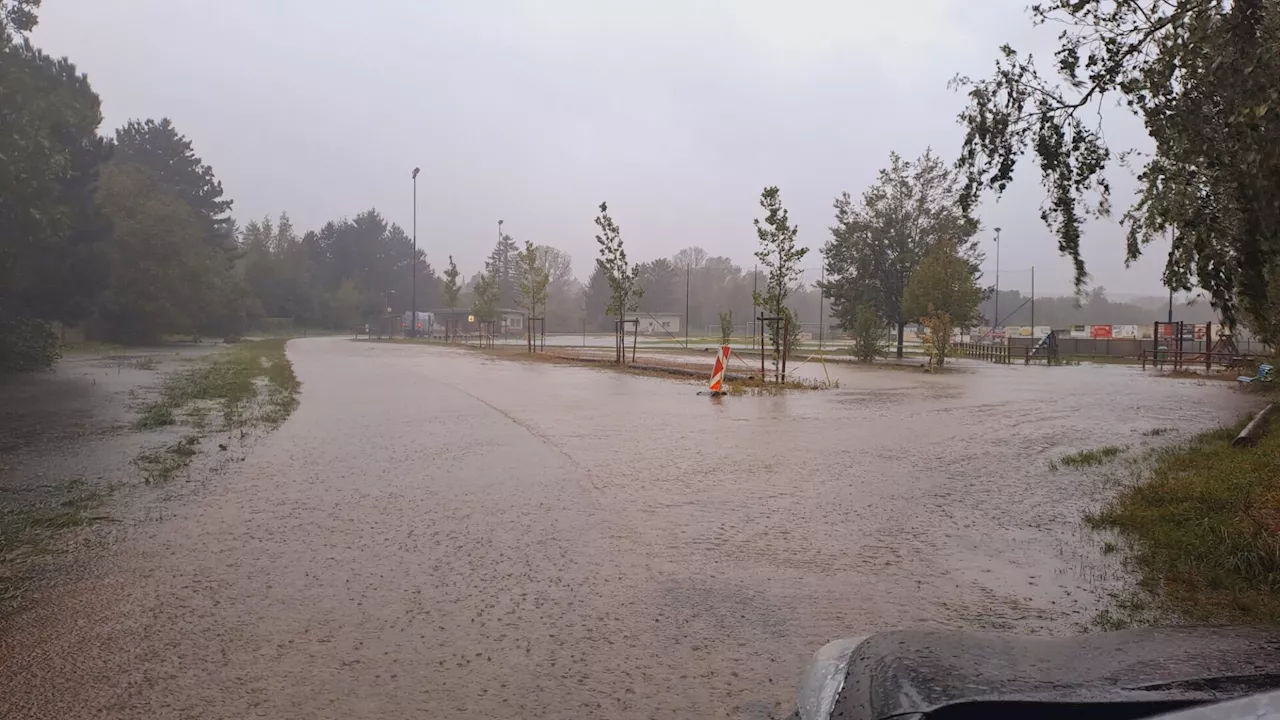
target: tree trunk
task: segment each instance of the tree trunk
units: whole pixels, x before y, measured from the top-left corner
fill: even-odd
[[[904,356],[904,343],[905,323],[900,320],[897,323],[897,340],[896,357],[901,360]]]

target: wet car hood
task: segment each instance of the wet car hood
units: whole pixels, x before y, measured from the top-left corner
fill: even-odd
[[[916,713],[927,714],[949,705],[978,701],[1093,702],[1196,702],[1218,700],[1280,687],[1280,631],[1248,628],[1173,628],[1124,631],[1067,638],[1034,638],[923,630],[892,631],[871,636],[857,645],[849,656],[844,682],[830,716],[838,718],[865,718],[874,720]]]

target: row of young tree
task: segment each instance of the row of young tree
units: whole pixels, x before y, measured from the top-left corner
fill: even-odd
[[[824,249],[825,279],[816,286],[831,302],[831,314],[839,325],[861,339],[859,353],[869,358],[879,354],[885,326],[897,327],[898,355],[902,356],[904,327],[918,321],[927,327],[936,362],[945,358],[952,327],[976,324],[984,291],[979,284],[981,258],[976,239],[978,224],[960,204],[960,175],[928,150],[913,162],[892,153],[889,166],[857,202],[846,192],[835,200],[835,223]],[[602,324],[642,310],[653,289],[659,294],[658,313],[680,305],[670,303],[682,288],[692,323],[695,267],[700,300],[710,293],[716,300],[696,304],[701,322],[713,307],[729,335],[734,311],[744,310],[742,271],[724,258],[708,258],[700,248],[685,249],[673,259],[629,264],[619,230],[603,203],[596,221],[600,251],[596,271],[586,289],[587,316]],[[800,280],[808,248],[798,245],[799,228],[791,223],[777,187],[766,187],[759,198],[764,216],[753,221],[759,241],[758,268],[751,273],[751,312],[779,319],[765,326],[776,356],[785,342],[777,328],[801,332],[796,297],[807,289]]]

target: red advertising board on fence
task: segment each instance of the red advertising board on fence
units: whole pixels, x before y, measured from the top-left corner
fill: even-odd
[[[1094,339],[1112,339],[1112,325],[1091,325],[1091,337]]]

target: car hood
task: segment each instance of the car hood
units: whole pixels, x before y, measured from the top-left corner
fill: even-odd
[[[828,644],[824,664],[830,677],[838,667],[844,677],[831,677],[824,687],[835,695],[833,704],[823,703],[834,717],[882,719],[912,713],[927,713],[950,704],[975,701],[1049,701],[1098,702],[1179,700],[1206,701],[1280,687],[1280,631],[1254,628],[1174,628],[1124,631],[1066,638],[1036,638],[943,631],[908,630],[880,633],[856,642]]]

